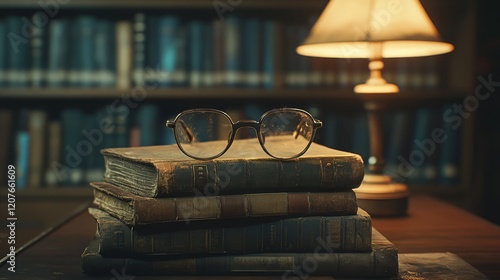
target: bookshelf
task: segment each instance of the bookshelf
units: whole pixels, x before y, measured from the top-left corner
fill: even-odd
[[[322,76],[327,76],[332,67],[337,79],[327,85],[304,85],[296,87],[288,85],[286,81],[288,72],[286,47],[290,42],[281,39],[276,41],[272,55],[272,85],[269,89],[261,85],[254,87],[218,85],[194,88],[189,85],[166,87],[160,86],[147,90],[147,97],[143,104],[158,104],[176,112],[180,111],[173,103],[180,103],[180,107],[198,104],[244,108],[245,103],[256,103],[263,107],[292,105],[319,108],[325,117],[328,112],[335,110],[342,112],[353,110],[363,115],[362,103],[364,99],[352,93],[352,85],[358,83],[350,76],[347,84],[339,85],[342,73],[356,72],[357,78],[362,80],[366,70],[367,61],[322,60]],[[372,96],[364,98],[382,98],[386,101],[388,110],[414,110],[428,106],[439,106],[443,104],[460,103],[475,90],[474,71],[475,4],[468,1],[441,1],[421,0],[424,6],[445,39],[454,44],[457,49],[451,54],[431,59],[439,82],[433,86],[422,84],[426,77],[418,77],[428,60],[405,59],[408,86],[401,86],[401,93],[393,96]],[[15,111],[25,108],[47,110],[50,119],[64,111],[66,105],[87,112],[94,106],[104,106],[130,93],[135,88],[132,77],[125,88],[110,87],[48,86],[0,87],[0,108]],[[212,23],[219,18],[213,3],[220,2],[205,0],[189,0],[185,1],[163,0],[126,1],[110,0],[72,0],[68,1],[58,1],[57,11],[49,20],[93,14],[111,23],[126,21],[133,25],[135,15],[139,12],[149,15],[177,14],[188,22],[199,18]],[[224,17],[236,16],[267,19],[280,23],[276,35],[285,36],[287,24],[292,24],[303,27],[311,20],[307,15],[318,15],[326,4],[326,0],[303,1],[299,0],[245,0],[232,2],[231,10],[225,12]],[[443,188],[434,183],[413,187],[415,192],[452,194],[470,200],[479,199],[472,196],[472,178],[473,138],[470,133],[474,130],[473,119],[465,120],[461,130],[463,140],[460,144],[461,162],[460,170],[464,171],[459,182],[452,187]],[[1,15],[14,14],[29,17],[44,10],[36,0],[5,0],[0,3]],[[401,62],[396,60],[387,60],[385,77],[400,85]],[[135,54],[132,46],[128,66],[133,67]],[[44,187],[30,192],[45,192]],[[128,69],[130,77],[134,69]],[[473,204],[478,201],[467,201]],[[230,3],[222,0],[220,3]]]

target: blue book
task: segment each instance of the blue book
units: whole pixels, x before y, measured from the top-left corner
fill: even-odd
[[[185,85],[187,79],[186,75],[185,46],[185,30],[183,27],[179,18],[171,15],[160,17],[158,24],[159,32],[157,35],[159,39],[159,47],[158,45],[159,53],[159,73],[156,74],[160,80],[160,87],[169,87]]]
[[[62,157],[61,159],[62,169],[59,173],[64,174],[63,182],[65,186],[78,186],[83,185],[85,165],[85,157],[88,156],[89,149],[86,148],[93,147],[91,143],[82,133],[82,127],[84,127],[84,121],[85,121],[83,112],[79,109],[66,109],[61,112],[62,128]]]
[[[70,33],[68,19],[55,19],[50,21],[49,26],[48,50],[47,81],[47,87],[63,87],[67,85],[69,65]]]
[[[16,146],[15,158],[16,162],[16,189],[23,189],[27,188],[28,184],[29,170],[30,137],[28,129],[28,119],[29,111],[26,109],[22,109],[19,114],[17,122],[17,129],[15,138]]]
[[[4,87],[7,85],[6,74],[8,66],[7,54],[8,52],[9,44],[2,43],[4,44],[0,44],[0,87]],[[6,24],[4,20],[0,20],[0,38],[7,38],[7,28]]]
[[[440,144],[441,148],[439,152],[439,183],[442,185],[451,185],[458,184],[460,180],[461,168],[461,157],[462,135],[463,131],[461,126],[455,128],[449,123],[443,120],[442,127],[446,136],[446,140]],[[450,109],[451,105],[443,106],[442,112],[443,116],[445,112]]]
[[[363,159],[365,166],[368,164],[368,160],[370,156],[370,133],[368,123],[368,115],[364,112],[359,112],[354,116],[352,135],[352,143],[351,145],[352,149],[347,150],[355,153],[360,155]]]
[[[189,70],[189,86],[194,87],[198,87],[202,86],[203,82],[202,78],[204,70],[204,49],[208,42],[204,41],[205,23],[201,21],[197,20],[193,20],[188,23],[188,44],[189,54],[188,58]]]
[[[153,104],[145,104],[140,107],[136,110],[135,123],[139,126],[140,134],[140,145],[143,146],[158,145],[158,132],[159,130],[157,125],[159,113],[158,106]]]
[[[384,134],[385,138],[383,142],[384,144],[384,154],[386,162],[385,172],[398,181],[407,181],[407,172],[406,167],[402,165],[398,157],[403,157],[407,159],[412,145],[413,135],[413,121],[412,114],[407,111],[396,111],[394,112],[386,112],[384,115]]]
[[[276,71],[274,63],[276,59],[275,55],[276,47],[276,41],[281,39],[277,35],[277,22],[270,20],[266,20],[263,22],[262,49],[262,69],[260,70],[263,77],[262,82],[264,88],[271,89],[275,87],[275,71]]]
[[[417,110],[415,117],[414,134],[410,153],[406,159],[410,165],[415,170],[409,177],[411,183],[422,184],[435,183],[438,176],[438,156],[440,147],[441,146],[433,141],[431,137],[433,129],[440,127],[441,123],[439,117],[435,108],[428,107]]]
[[[29,87],[30,53],[30,47],[29,40],[23,37],[22,32],[24,24],[20,16],[7,16],[5,19],[7,27],[7,38],[10,43],[4,42],[2,43],[7,45],[7,56],[8,60],[6,77],[8,82],[7,85],[11,87]]]
[[[46,60],[47,39],[47,28],[46,24],[44,25],[34,25],[32,30],[33,36],[30,41],[31,45],[31,72],[30,79],[32,87],[41,87],[45,85],[46,80],[44,76],[46,72],[47,64]],[[38,18],[37,14],[35,14],[32,21],[37,22]]]
[[[241,32],[242,28],[242,19],[238,17],[234,16],[228,16],[224,23],[224,35],[225,63],[225,72],[224,77],[225,85],[231,87],[236,87],[241,86],[242,82],[242,73],[243,69],[242,56],[242,36]]]
[[[242,85],[251,88],[256,88],[261,86],[262,82],[262,74],[261,69],[262,59],[261,48],[263,41],[260,34],[262,33],[260,20],[255,18],[248,18],[243,21],[242,32],[243,32],[242,37],[242,68],[244,71],[242,79]]]
[[[203,87],[211,87],[215,86],[217,81],[216,76],[216,60],[215,39],[215,35],[214,26],[210,23],[205,23],[204,28],[202,39],[204,43],[203,50],[202,82]]]
[[[129,125],[130,121],[129,120],[129,108],[125,104],[121,104],[114,107],[113,114],[114,123],[115,129],[114,133],[115,141],[115,147],[128,147],[130,142]]]
[[[95,71],[94,76],[96,85],[100,87],[114,87],[116,84],[116,57],[115,24],[109,20],[97,20],[96,26],[94,47],[95,59]]]
[[[88,15],[80,15],[72,22],[71,39],[72,37],[69,79],[69,85],[75,87],[92,87],[96,85],[96,78],[95,72],[96,68],[95,53],[95,36],[97,21],[95,17]]]
[[[298,25],[296,31],[297,36],[295,37],[296,41],[292,47],[297,60],[297,68],[296,77],[297,81],[296,86],[302,88],[309,86],[311,83],[310,73],[312,73],[311,62],[311,58],[307,56],[300,55],[295,51],[295,47],[303,43],[309,33],[309,29],[304,25]]]
[[[146,88],[156,88],[160,87],[160,78],[163,74],[160,67],[160,61],[159,28],[159,17],[155,15],[147,15],[146,20],[146,30],[145,32],[147,40],[145,42],[145,59],[144,80],[144,84]]]
[[[287,24],[285,27],[285,44],[286,48],[285,67],[285,85],[290,88],[296,88],[300,83],[298,79],[299,73],[299,58],[296,52],[294,47],[291,46],[297,46],[297,26],[293,24]]]
[[[100,122],[102,119],[98,118],[97,112],[93,111],[89,112],[82,116],[82,131],[85,130],[84,135],[81,141],[86,141],[91,144],[92,149],[89,154],[83,157],[84,165],[83,172],[84,170],[84,179],[85,183],[93,182],[102,180],[104,172],[104,166],[100,163],[103,162],[102,156],[100,153],[100,149],[102,149],[102,145],[104,138],[104,134],[100,128]]]

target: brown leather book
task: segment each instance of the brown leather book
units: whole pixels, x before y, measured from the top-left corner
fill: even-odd
[[[135,257],[131,258],[122,256],[114,258],[103,257],[99,252],[99,243],[97,239],[92,240],[82,255],[82,271],[87,274],[108,276],[112,270],[125,272],[129,275],[242,275],[252,275],[273,274],[284,279],[304,278],[310,276],[320,275],[334,277],[354,277],[366,279],[371,279],[381,277],[389,278],[398,276],[398,254],[397,249],[394,245],[375,229],[372,229],[372,251],[363,253],[357,252],[335,252],[324,242],[317,243],[318,248],[309,253],[269,253],[247,254],[215,254],[199,256],[153,256],[146,258]],[[327,253],[319,253],[324,249]]]
[[[228,219],[197,221],[188,223],[180,222],[157,224],[141,226],[129,226],[102,210],[91,207],[88,212],[97,220],[97,232],[100,254],[109,257],[175,255],[262,253],[309,253],[314,251],[322,241],[330,246],[333,252],[371,252],[371,220],[369,215],[360,208],[356,215],[333,216],[270,217],[264,217],[248,219]],[[324,250],[317,250],[324,253]]]
[[[136,195],[104,182],[95,182],[90,184],[94,189],[94,205],[116,217],[128,225],[139,225],[177,221],[187,221],[215,219],[274,216],[299,216],[326,215],[330,216],[353,215],[357,213],[357,202],[354,192],[350,190],[335,192],[312,193],[308,192],[286,193],[261,193],[236,195],[162,198],[149,198]]]
[[[135,194],[148,197],[183,196],[210,196],[214,195],[268,192],[327,192],[351,189],[359,187],[364,175],[364,167],[362,158],[356,154],[336,150],[314,143],[303,156],[288,160],[280,160],[272,158],[265,153],[260,146],[257,139],[246,139],[244,140],[235,140],[230,148],[223,156],[210,160],[195,160],[183,154],[176,145],[135,147],[127,148],[114,148],[101,150],[105,161],[105,173],[104,180]],[[211,143],[202,143],[199,149],[212,149]]]

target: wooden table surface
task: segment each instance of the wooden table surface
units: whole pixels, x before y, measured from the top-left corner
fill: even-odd
[[[426,196],[415,196],[410,199],[409,216],[400,218],[373,218],[373,225],[398,247],[400,253],[438,252],[452,252],[461,257],[491,279],[500,279],[500,227],[443,202]],[[110,272],[109,276],[96,278],[87,276],[81,273],[81,262],[80,255],[93,237],[96,230],[96,224],[92,217],[85,211],[68,222],[20,254],[16,256],[16,273],[7,271],[8,265],[4,264],[0,267],[0,279],[107,279],[120,280],[161,279],[164,277],[132,277],[125,275],[118,271]],[[281,276],[261,276],[257,277],[239,276],[235,277],[169,277],[169,279],[281,279]],[[308,279],[331,279],[331,277],[311,277]]]

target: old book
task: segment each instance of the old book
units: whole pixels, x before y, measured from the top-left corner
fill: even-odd
[[[363,277],[367,278],[382,277],[392,277],[398,275],[398,259],[397,248],[376,230],[372,228],[372,252],[356,253],[349,252],[337,253],[332,250],[326,242],[318,243],[315,253],[276,253],[212,255],[195,257],[183,256],[153,256],[146,258],[106,258],[99,254],[99,242],[94,239],[82,254],[82,269],[86,274],[95,275],[104,275],[109,276],[113,270],[120,271],[129,275],[217,275],[240,274],[250,275],[259,274],[281,274],[285,279],[299,275],[302,277],[311,275],[324,275],[336,277]],[[323,249],[327,253],[319,253]]]
[[[141,226],[129,226],[102,210],[91,207],[88,212],[97,220],[97,239],[99,243],[99,252],[104,256],[124,257],[158,255],[186,254],[249,253],[314,253],[321,242],[326,242],[333,252],[371,252],[371,217],[364,211],[359,209],[357,215],[337,216],[281,217],[268,217],[248,219],[224,219],[212,221],[179,222]]]
[[[335,192],[309,193],[305,192],[289,193],[264,193],[217,196],[199,196],[167,198],[151,198],[138,196],[105,182],[94,182],[90,184],[94,189],[94,204],[99,208],[108,212],[128,225],[140,225],[173,221],[185,221],[230,218],[273,216],[322,215],[352,215],[357,213],[357,201],[354,192],[350,190]]]
[[[222,194],[243,193],[305,191],[335,191],[357,188],[364,177],[364,166],[361,157],[355,154],[336,150],[314,143],[303,156],[289,160],[278,160],[270,157],[262,151],[257,139],[234,140],[230,149],[221,157],[211,160],[195,160],[184,155],[176,145],[102,149],[105,161],[105,180],[126,190],[141,196],[152,197],[197,195],[206,196]],[[209,149],[213,146],[208,142],[199,144],[199,149]]]

